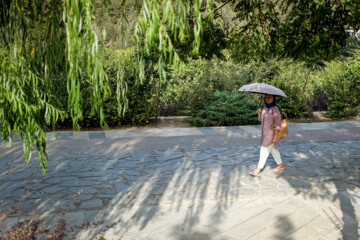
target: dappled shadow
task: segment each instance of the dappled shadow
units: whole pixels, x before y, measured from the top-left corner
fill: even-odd
[[[110,230],[112,235],[126,238],[132,236],[134,229],[149,231],[153,226],[148,226],[150,222],[160,218],[163,214],[171,212],[174,214],[174,221],[179,223],[179,232],[175,233],[173,237],[180,236],[195,236],[201,239],[207,239],[208,235],[196,229],[203,221],[201,216],[204,211],[214,212],[212,219],[213,222],[221,221],[221,218],[225,216],[223,213],[231,202],[228,198],[229,194],[229,184],[231,180],[239,180],[238,163],[232,158],[228,158],[228,164],[223,164],[224,161],[220,160],[221,154],[215,155],[207,148],[195,148],[193,149],[169,150],[160,151],[160,150],[151,151],[149,155],[141,158],[133,155],[132,160],[137,162],[141,169],[141,177],[135,179],[130,185],[133,190],[133,195],[113,201],[113,208],[107,217],[107,221],[114,221],[117,217],[121,217],[122,221],[118,228],[114,228]],[[221,200],[222,204],[216,204],[216,208],[206,209],[206,200]],[[122,206],[126,206],[125,214],[119,214],[117,210],[117,205]],[[235,149],[224,148],[217,151],[233,151],[235,156]],[[88,231],[86,234],[92,236],[96,231],[92,233]],[[145,154],[149,152],[142,152]],[[165,222],[164,225],[169,224]]]
[[[221,238],[223,229],[230,229],[227,233],[241,239],[238,235],[245,223],[252,224],[259,217],[274,216],[281,203],[273,212],[271,207],[242,198],[259,196],[268,190],[280,195],[297,194],[309,199],[326,199],[338,204],[341,214],[325,209],[324,213],[338,228],[344,238],[359,238],[358,229],[359,225],[354,204],[357,199],[350,191],[357,188],[355,183],[359,181],[359,170],[353,156],[359,156],[359,148],[349,148],[347,144],[359,144],[358,140],[336,143],[320,141],[319,130],[298,132],[296,136],[289,136],[279,147],[286,167],[286,171],[275,175],[269,171],[274,162],[270,157],[267,163],[267,168],[261,178],[251,178],[247,173],[257,165],[259,154],[259,135],[235,133],[212,136],[153,137],[137,138],[126,143],[127,139],[109,139],[98,141],[82,141],[79,151],[88,148],[88,153],[61,153],[51,150],[48,175],[43,177],[35,159],[28,166],[24,166],[20,158],[2,157],[0,172],[1,185],[0,196],[7,201],[3,207],[16,203],[19,198],[13,195],[30,181],[37,178],[38,182],[25,201],[29,207],[44,208],[59,212],[75,193],[82,190],[83,194],[70,206],[69,213],[75,212],[84,222],[96,219],[104,221],[103,225],[82,231],[79,236],[89,239],[94,239],[98,236],[113,236],[126,239],[156,238],[157,235],[170,239],[211,239],[215,236]],[[291,239],[291,233],[296,231],[292,219],[285,215],[279,214],[274,226],[268,226],[278,231],[272,235],[273,239]],[[330,133],[326,132],[327,139],[337,133],[347,134],[349,130],[338,129]],[[76,142],[68,141],[67,146],[72,149],[76,148]],[[66,142],[56,141],[58,150]],[[13,175],[9,175],[8,168],[12,169]],[[302,144],[312,140],[313,144]],[[250,236],[257,236],[255,231]],[[281,189],[286,186],[285,192]]]
[[[309,145],[302,144],[294,145],[283,145],[281,149],[292,148],[290,151],[281,151],[284,163],[287,167],[284,172],[278,174],[277,178],[284,180],[296,191],[296,194],[311,199],[324,199],[334,203],[334,206],[338,206],[343,216],[334,215],[329,208],[323,211],[340,231],[343,239],[359,239],[359,222],[354,205],[356,205],[359,197],[354,194],[353,190],[358,190],[360,178],[360,171],[358,166],[360,158],[359,154],[360,150],[359,146],[360,140],[350,140],[334,142],[328,141],[314,143]],[[343,129],[338,132],[348,132]]]

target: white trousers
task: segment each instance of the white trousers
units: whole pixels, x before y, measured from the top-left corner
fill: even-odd
[[[264,168],[264,166],[270,153],[271,153],[273,157],[278,165],[282,163],[281,157],[279,151],[274,146],[274,144],[269,145],[271,146],[265,147],[261,146],[260,152],[260,156],[258,166],[258,168]]]

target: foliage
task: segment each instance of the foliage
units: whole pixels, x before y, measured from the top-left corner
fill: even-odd
[[[272,79],[278,73],[278,68],[276,65],[272,64],[265,65],[261,63],[241,64],[234,63],[230,58],[225,61],[215,58],[208,60],[199,58],[201,59],[188,59],[187,62],[180,64],[179,68],[174,69],[168,79],[166,89],[161,99],[162,109],[175,109],[175,111],[188,109],[192,112],[203,108],[206,103],[216,90],[221,91],[228,91],[233,92],[238,90],[242,85],[254,82],[261,82]],[[257,96],[249,95],[253,100],[257,100]],[[228,55],[225,51],[223,55],[227,56]]]
[[[134,60],[135,56],[134,48],[129,48],[125,50],[118,50],[114,51],[106,48],[102,48],[101,52],[104,69],[107,72],[110,95],[104,103],[104,116],[109,126],[117,126],[129,124],[136,125],[142,125],[148,122],[149,117],[153,115],[154,103],[152,99],[151,91],[152,87],[149,78],[145,78],[142,84],[138,83],[133,74],[136,68],[137,61]],[[100,121],[99,116],[92,112],[90,99],[91,92],[87,83],[81,86],[80,91],[82,94],[83,118],[79,123],[80,126],[85,128],[94,127],[100,127],[99,123]],[[52,92],[57,101],[54,104],[60,108],[66,108],[66,100],[68,95],[66,89],[66,82],[63,75],[59,75],[53,82]],[[123,98],[117,94],[120,76],[118,74],[119,70],[119,66],[123,66],[120,72],[124,82],[124,87],[127,93],[126,102],[122,105],[129,109],[122,109],[119,103]],[[65,126],[69,125],[71,119],[66,119],[66,121],[57,127]],[[151,72],[151,66],[149,65],[146,72]],[[122,110],[124,114],[119,114]]]
[[[138,19],[139,12],[141,5],[141,0],[110,0],[106,7],[104,8],[104,0],[93,0],[94,4],[93,21],[94,30],[99,37],[99,43],[104,44],[107,48],[116,49],[125,49],[133,46],[132,41],[132,37],[136,23]]]
[[[21,0],[17,1],[1,1],[0,34],[0,44],[2,49],[1,62],[1,94],[3,95],[1,107],[1,121],[2,139],[11,143],[11,139],[13,132],[23,137],[25,158],[28,162],[31,157],[31,150],[35,142],[41,165],[45,174],[47,161],[45,132],[47,125],[56,123],[59,118],[63,118],[65,114],[50,103],[52,98],[50,90],[51,81],[61,69],[65,69],[64,74],[67,80],[68,101],[67,105],[72,118],[74,127],[78,127],[78,122],[82,117],[80,86],[83,81],[87,81],[92,92],[90,100],[94,111],[98,112],[100,116],[100,123],[104,126],[103,102],[108,95],[107,79],[98,55],[97,48],[98,41],[91,24],[92,20],[92,2],[88,0],[70,0],[62,1],[46,0],[34,0],[28,1]],[[85,69],[88,77],[82,76]]]
[[[48,86],[52,86],[52,80],[59,75],[66,78],[67,108],[73,121],[73,128],[78,129],[79,123],[83,118],[84,96],[88,95],[92,113],[97,115],[101,126],[106,127],[104,104],[110,96],[110,88],[107,74],[104,69],[98,47],[99,40],[92,24],[95,18],[94,12],[94,0],[65,0],[61,1],[49,0],[19,0],[15,1],[0,1],[0,43],[2,54],[2,70],[1,85],[6,86],[6,79],[17,79],[18,88],[13,91],[1,93],[6,96],[4,105],[10,106],[2,109],[3,116],[13,115],[14,120],[8,120],[1,116],[2,139],[9,142],[13,133],[17,133],[26,137],[24,141],[25,157],[29,162],[32,145],[35,141],[44,172],[46,171],[46,143],[44,135],[47,126],[49,115],[54,115],[52,124],[56,123],[56,115],[60,116],[62,112],[50,105],[52,97]],[[178,58],[170,38],[169,39],[166,31],[170,30],[183,41],[194,34],[194,47],[198,53],[200,46],[200,36],[202,32],[201,15],[202,0],[188,2],[183,0],[169,1],[146,0],[144,5],[137,30],[140,34],[147,52],[153,44],[157,45],[159,50],[162,54],[158,62],[158,72],[161,79],[165,76],[164,64]],[[116,92],[118,102],[116,107],[120,113],[124,114],[128,106],[126,97],[127,87],[124,77],[124,67],[120,66],[118,73]],[[18,99],[23,92],[31,96],[40,96],[43,102],[39,104],[33,104],[33,97],[22,98],[23,104],[19,111],[14,107],[14,99]],[[136,77],[136,82],[142,82],[144,78],[144,57],[136,58],[137,70],[133,72]],[[111,0],[102,0],[102,5],[96,5],[108,9]],[[133,5],[135,10],[140,10],[140,1],[135,0]],[[35,79],[46,87],[37,87],[37,84],[28,84]],[[23,109],[31,107],[33,113],[27,116]],[[207,0],[207,8],[211,13],[212,7],[212,0]],[[127,1],[123,1],[121,6],[126,12],[127,8]],[[194,25],[189,25],[188,20],[191,14]],[[154,36],[160,34],[159,42],[154,41]],[[171,28],[165,29],[164,21],[168,23]],[[140,47],[136,52],[143,53]],[[156,34],[148,34],[148,30]],[[55,114],[49,114],[49,109]]]
[[[168,109],[183,110],[189,108],[192,113],[204,108],[215,91],[226,91],[235,92],[243,85],[256,82],[264,82],[278,87],[284,90],[289,98],[278,98],[277,100],[283,111],[288,117],[298,117],[305,108],[306,102],[302,101],[301,96],[302,86],[307,72],[305,67],[305,63],[297,62],[290,60],[278,60],[274,59],[264,62],[255,61],[247,64],[237,64],[229,60],[225,62],[217,59],[207,60],[206,59],[191,60],[174,71],[168,82],[169,85],[166,91],[169,95],[164,95],[162,99],[163,108]],[[263,99],[259,100],[260,95],[254,94],[245,95],[254,102],[263,104]],[[305,98],[310,100],[313,95],[312,90],[315,82],[311,81]],[[181,102],[183,106],[176,105]]]
[[[161,109],[160,102],[166,102],[162,96],[166,94],[165,99],[172,95],[168,90],[171,89],[172,84],[168,82],[168,71],[174,67],[176,68],[180,62],[181,58],[186,59],[186,56],[198,56],[200,53],[211,59],[213,53],[221,55],[220,50],[224,48],[225,42],[223,38],[212,37],[212,33],[216,32],[222,35],[222,31],[215,26],[212,21],[213,0],[204,1],[200,0],[185,1],[179,0],[167,0],[163,1],[155,0],[145,0],[135,30],[134,37],[138,45],[143,51],[138,51],[140,61],[143,61],[144,57],[155,57],[157,61],[155,68],[158,70],[156,75],[151,76],[151,81],[153,85],[156,110],[157,115]],[[205,33],[207,40],[206,46],[200,44]]]
[[[4,57],[0,59],[0,70],[2,74],[0,76],[0,115],[1,137],[11,145],[13,132],[23,139],[24,155],[26,162],[30,161],[31,157],[32,144],[35,142],[38,152],[40,162],[45,174],[47,161],[46,148],[46,141],[45,126],[51,124],[55,124],[59,118],[63,119],[66,112],[60,111],[48,102],[49,94],[46,90],[47,86],[45,81],[37,75],[31,67],[27,65],[25,60],[20,57],[16,62]]]
[[[149,54],[154,51],[159,53],[159,63],[173,63],[179,63],[179,56],[175,47],[175,44],[188,43],[192,36],[194,36],[193,43],[194,51],[198,53],[200,48],[201,36],[203,32],[202,12],[209,11],[210,19],[213,7],[213,4],[212,0],[207,0],[205,9],[203,7],[203,1],[201,0],[186,1],[176,0],[177,1],[169,0],[162,1],[154,0],[145,0],[142,11],[140,15],[138,23],[136,26],[135,37],[139,44],[143,44],[144,49],[147,54]],[[159,64],[159,78],[165,78],[162,66],[164,65]]]
[[[202,108],[203,106],[216,90],[223,91],[233,91],[240,83],[241,79],[239,76],[237,69],[238,66],[229,61],[225,62],[218,59],[207,60],[203,59],[188,59],[187,63],[181,63],[179,67],[174,69],[169,77],[160,100],[162,112],[159,114],[167,113],[165,112],[175,113],[180,110],[184,110],[188,109],[192,112]],[[169,109],[173,109],[173,111],[169,111]]]
[[[237,0],[233,0],[231,5],[233,10],[236,14],[236,19],[240,24],[233,28],[229,40],[232,50],[233,55],[237,60],[246,61],[250,59],[267,59],[279,56],[313,62],[332,58],[345,46],[346,40],[345,27],[360,29],[359,16],[360,1],[334,0],[300,1],[296,0],[278,0],[280,1],[254,0],[245,1]],[[229,2],[225,0],[221,2]]]
[[[338,56],[341,51],[345,46],[347,37],[344,28],[360,29],[360,24],[358,20],[360,15],[360,1],[336,0],[323,0],[309,1],[287,0],[270,1],[266,0],[251,0],[247,1],[237,0],[227,1],[223,0],[222,2],[232,3],[232,9],[236,14],[235,18],[239,23],[233,28],[229,37],[229,48],[231,49],[232,57],[238,61],[244,62],[248,62],[254,59],[264,61],[278,57],[303,61],[307,63],[308,73],[303,84],[301,95],[302,101],[306,101],[305,92],[308,85],[310,75],[314,68],[323,64],[323,61],[333,59]],[[305,111],[311,111],[308,107]]]
[[[216,91],[213,96],[205,105],[204,109],[199,111],[196,115],[196,117],[188,120],[191,124],[198,126],[226,126],[243,125],[254,124],[258,123],[257,115],[256,111],[257,105],[249,100],[243,95],[236,93],[231,93],[226,91],[220,92],[221,91]]]
[[[128,124],[137,125],[142,125],[147,123],[149,118],[153,113],[154,103],[152,100],[150,79],[145,77],[141,84],[139,81],[137,81],[133,73],[139,68],[138,63],[136,60],[135,49],[133,48],[129,48],[125,50],[118,50],[114,51],[110,49],[103,49],[103,56],[102,60],[106,71],[109,77],[109,87],[112,93],[117,93],[111,95],[107,100],[104,105],[105,116],[107,120],[112,126]],[[90,106],[88,103],[84,112],[88,117],[81,123],[85,126],[96,126],[99,119],[93,119],[93,121],[87,121],[91,116]],[[150,64],[146,66],[145,73],[148,73],[152,70]],[[125,99],[127,101],[122,105],[118,103]],[[122,82],[122,86],[118,84]],[[126,99],[124,97],[126,91]],[[150,63],[147,60],[146,63]]]
[[[328,115],[331,117],[340,118],[352,116],[356,116],[359,111],[360,100],[360,61],[359,57],[351,62],[347,62],[333,61],[328,64],[323,72],[324,76],[324,81],[322,86],[328,98],[329,103],[328,110]]]
[[[99,63],[99,72],[95,71],[95,79],[100,77],[101,88],[103,87],[103,83],[106,78],[100,61],[94,62],[97,58],[95,50],[91,55],[87,55],[88,53],[87,49],[84,49],[83,42],[87,42],[86,46],[97,50],[97,40],[91,25],[91,11],[89,7],[90,1],[84,1],[81,5],[76,1],[64,1],[64,13],[63,20],[66,25],[66,51],[67,55],[66,70],[68,72],[67,77],[67,89],[69,94],[68,103],[70,110],[71,116],[74,120],[74,128],[78,128],[78,121],[82,119],[82,110],[80,101],[81,94],[80,96],[81,79],[83,72],[82,64],[90,75],[92,71],[92,64]],[[85,26],[83,29],[88,37],[84,39],[81,32],[77,30],[82,27],[81,22],[85,22]],[[106,98],[108,94],[107,88],[105,86],[104,97]],[[101,94],[95,94],[98,99],[102,99]],[[99,89],[97,80],[94,89]],[[102,101],[100,100],[99,104],[101,105]],[[82,9],[82,4],[85,7]],[[103,116],[103,109],[101,113]]]
[[[300,116],[305,109],[307,102],[303,100],[302,95],[302,88],[305,80],[305,76],[307,72],[304,62],[297,62],[290,60],[272,60],[263,65],[263,69],[270,65],[274,65],[278,67],[278,71],[273,78],[266,81],[265,82],[281,89],[285,92],[287,96],[286,98],[280,97],[276,98],[277,103],[281,108],[283,114],[290,118],[295,118]],[[311,82],[309,87],[306,92],[306,96],[305,100],[310,101],[312,94],[313,84]]]

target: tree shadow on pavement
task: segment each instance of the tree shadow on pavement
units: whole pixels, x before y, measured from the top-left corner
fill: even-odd
[[[278,174],[277,179],[285,180],[292,188],[296,190],[296,194],[311,199],[322,199],[331,202],[335,208],[339,209],[342,216],[330,209],[322,208],[323,212],[341,233],[342,239],[359,239],[359,218],[357,217],[360,209],[355,209],[360,196],[353,190],[358,190],[360,179],[360,172],[359,165],[360,155],[359,140],[347,140],[349,141],[323,142],[319,142],[310,144],[282,145],[280,150],[286,169],[282,172]]]
[[[222,233],[216,227],[234,219],[227,219],[230,210],[233,214],[240,214],[245,208],[247,216],[237,220],[235,227],[246,221],[256,223],[256,216],[263,212],[270,214],[265,205],[263,210],[251,201],[243,200],[242,196],[258,196],[259,185],[274,187],[275,180],[280,181],[279,188],[286,185],[304,198],[325,199],[339,205],[341,216],[324,208],[324,213],[339,228],[344,239],[358,239],[359,224],[354,204],[358,197],[350,192],[359,187],[359,148],[350,148],[349,144],[353,146],[360,144],[359,140],[338,142],[323,142],[308,144],[282,144],[280,150],[286,168],[284,172],[259,178],[252,178],[247,174],[257,165],[259,154],[259,146],[239,145],[233,144],[226,147],[206,147],[182,148],[178,145],[166,150],[154,150],[132,151],[120,153],[100,153],[64,154],[50,160],[49,175],[46,179],[39,174],[32,175],[26,166],[15,171],[18,175],[0,175],[8,194],[17,188],[11,188],[12,183],[29,178],[40,178],[38,190],[34,190],[33,203],[40,196],[47,207],[52,204],[51,200],[61,200],[57,205],[57,209],[78,191],[83,189],[83,193],[69,210],[81,213],[84,221],[96,219],[104,221],[104,225],[82,231],[78,236],[87,239],[95,239],[100,236],[114,236],[118,239],[140,239],[144,238],[165,239],[212,239]],[[284,216],[279,216],[280,224],[275,225],[277,231],[273,238],[282,240],[285,234],[294,230],[294,224]],[[94,217],[87,219],[85,214],[94,210]],[[240,202],[242,208],[236,209],[233,204]],[[272,159],[268,159],[268,165],[272,164]],[[50,195],[49,199],[43,198]]]
[[[256,185],[243,184],[240,178],[242,170],[248,172],[249,167],[256,164],[257,147],[243,147],[240,153],[238,147],[210,148],[204,147],[202,148],[186,148],[182,149],[142,151],[130,153],[126,161],[136,163],[136,167],[124,171],[123,183],[125,188],[119,190],[117,196],[109,200],[107,214],[96,216],[109,223],[120,222],[117,226],[112,227],[104,236],[115,236],[121,238],[136,238],[156,236],[162,236],[170,233],[167,229],[171,228],[171,236],[167,239],[187,239],[191,236],[195,239],[209,239],[220,232],[214,231],[214,227],[226,218],[226,213],[234,201],[241,196],[247,185],[247,192]],[[98,235],[98,229],[85,230],[81,235],[93,238]],[[212,229],[203,230],[204,226],[212,226]],[[120,171],[121,164],[114,167]],[[133,178],[129,173],[133,172]]]
[[[272,239],[291,240],[295,239],[290,236],[286,235],[284,237],[284,233],[291,233],[294,229],[294,227],[292,223],[288,218],[288,216],[284,215],[282,216],[278,216],[278,220],[275,225],[276,232],[277,233],[270,237]]]

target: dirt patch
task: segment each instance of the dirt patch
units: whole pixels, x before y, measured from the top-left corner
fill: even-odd
[[[184,116],[166,117],[160,117],[159,116],[155,122],[155,118],[151,118],[150,121],[149,125],[152,127],[156,127],[160,128],[167,127],[191,127],[191,123],[190,125],[186,120],[192,118],[191,116]]]

